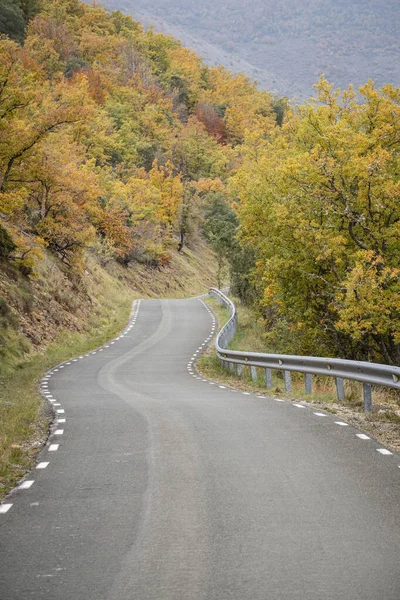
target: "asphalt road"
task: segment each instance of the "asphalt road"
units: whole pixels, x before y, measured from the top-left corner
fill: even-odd
[[[212,318],[199,299],[180,301],[143,300],[125,335],[96,353],[69,361],[43,382],[44,391],[58,413],[50,440],[39,456],[38,465],[25,479],[25,483],[5,500],[0,511],[0,600],[392,600],[400,600],[400,458],[378,452],[381,447],[374,439],[361,439],[354,428],[337,424],[335,415],[320,416],[308,408],[223,388],[190,374],[193,355],[211,334]]]

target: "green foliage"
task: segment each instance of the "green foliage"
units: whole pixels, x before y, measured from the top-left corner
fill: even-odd
[[[33,17],[40,11],[40,0],[2,0],[0,7],[0,33],[7,35],[12,39],[21,42],[24,38],[26,26],[32,17]]]
[[[2,226],[0,224],[0,259],[8,259],[13,252],[16,248],[16,246],[7,230]]]
[[[288,116],[286,122],[268,140],[262,135],[249,136],[245,160],[234,181],[234,188],[240,200],[237,204],[244,238],[256,253],[258,282],[267,328],[272,331],[283,322],[306,353],[333,353],[343,357],[383,361],[397,364],[400,358],[399,297],[400,256],[399,235],[400,211],[399,196],[400,90],[387,85],[378,91],[371,81],[360,89],[358,96],[351,87],[342,94],[322,79],[317,87],[318,98]]]
[[[12,39],[19,41],[23,40],[26,24],[25,18],[19,2],[15,0],[2,0],[0,7],[0,33],[7,35]]]

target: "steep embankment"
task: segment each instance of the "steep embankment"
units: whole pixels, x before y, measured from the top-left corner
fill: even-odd
[[[29,279],[5,264],[0,270],[0,352],[1,358],[0,373],[0,498],[8,492],[32,464],[36,454],[46,440],[48,428],[52,418],[52,412],[43,402],[38,390],[38,379],[47,368],[73,355],[84,353],[100,345],[120,330],[127,320],[133,300],[140,297],[180,297],[194,295],[205,291],[210,284],[215,282],[215,263],[212,252],[200,239],[189,248],[184,248],[181,253],[172,251],[170,265],[153,269],[139,264],[125,268],[114,261],[102,266],[94,255],[88,255],[86,270],[81,278],[69,276],[55,257],[48,252],[40,265],[36,278]]]

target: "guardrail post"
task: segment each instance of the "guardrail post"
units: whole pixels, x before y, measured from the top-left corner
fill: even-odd
[[[237,373],[239,377],[241,377],[243,372],[243,365],[238,363],[237,366]]]
[[[371,412],[372,410],[372,388],[371,384],[367,383],[363,383],[363,390],[364,408],[364,412]]]
[[[337,397],[338,401],[344,401],[345,399],[344,384],[344,380],[341,378],[337,377],[335,378],[336,384]]]
[[[229,362],[229,369],[231,373],[234,373],[234,364],[231,362]]]
[[[267,388],[271,388],[273,384],[272,383],[272,373],[271,369],[267,368],[265,370],[265,380],[266,386]]]
[[[256,381],[257,379],[257,371],[255,366],[251,366],[250,368],[251,372],[251,377],[253,381]]]
[[[312,392],[312,375],[310,374],[305,374],[305,380],[304,378],[305,386],[305,393],[307,394],[311,394]]]
[[[285,392],[291,392],[291,375],[290,371],[284,371],[284,384]]]

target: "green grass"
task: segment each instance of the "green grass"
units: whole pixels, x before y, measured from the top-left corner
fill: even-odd
[[[60,332],[57,339],[42,353],[34,356],[29,360],[9,361],[7,371],[0,376],[0,499],[8,492],[34,463],[35,456],[42,446],[46,438],[52,414],[43,402],[38,390],[39,382],[43,373],[52,366],[78,354],[82,354],[103,344],[123,328],[128,319],[134,297],[132,292],[120,285],[115,285],[111,278],[104,276],[99,278],[96,284],[98,301],[91,312],[84,332]]]

